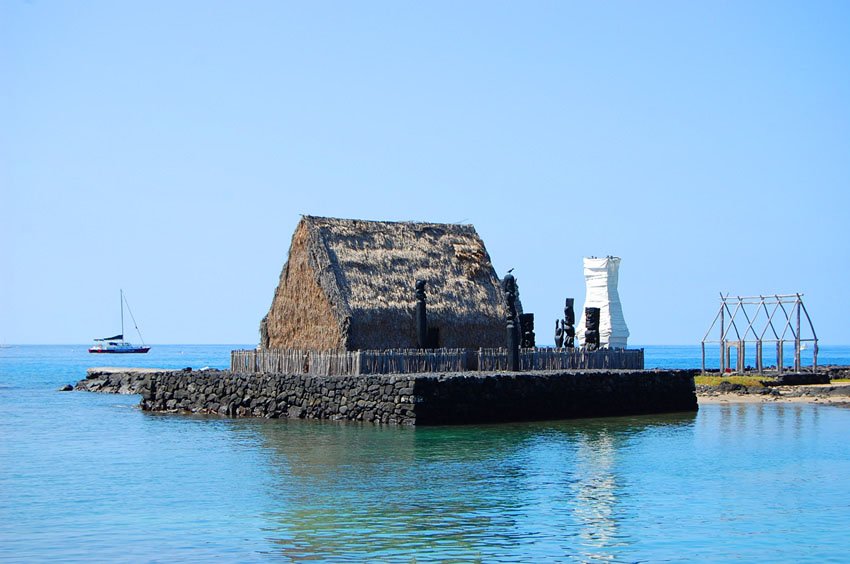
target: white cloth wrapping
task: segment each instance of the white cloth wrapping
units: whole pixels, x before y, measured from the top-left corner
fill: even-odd
[[[620,257],[590,258],[583,258],[584,273],[586,281],[586,294],[585,303],[582,309],[576,312],[578,319],[576,335],[580,345],[584,345],[585,329],[585,307],[600,307],[600,324],[599,329],[600,347],[617,348],[626,348],[629,331],[625,322],[617,288]]]

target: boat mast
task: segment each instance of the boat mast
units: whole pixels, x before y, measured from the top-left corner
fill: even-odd
[[[123,343],[125,340],[123,336],[124,330],[124,318],[123,314],[124,304],[123,293],[123,289],[120,289],[121,313],[121,339]]]
[[[122,292],[122,335],[123,333],[123,306],[126,305],[127,310],[130,315],[140,340],[143,346],[145,346],[143,337],[142,336],[137,323],[127,300],[123,296],[123,290]]]

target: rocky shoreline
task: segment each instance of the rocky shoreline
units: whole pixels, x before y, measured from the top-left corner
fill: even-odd
[[[146,379],[156,374],[164,374],[174,372],[169,370],[157,369],[133,368],[116,368],[105,367],[88,369],[86,378],[78,382],[73,386],[73,390],[103,393],[126,394],[140,394]],[[192,369],[184,369],[189,373]]]
[[[850,383],[840,383],[785,386],[765,386],[761,387],[723,382],[717,386],[696,385],[696,391],[699,403],[733,403],[804,402],[839,404],[845,404],[850,405]]]
[[[755,383],[749,386],[742,382],[723,381],[718,385],[707,385],[697,384],[695,387],[700,403],[728,403],[803,402],[841,404],[850,404],[850,382],[840,381],[850,379],[850,366],[836,365],[819,366],[816,373],[804,371],[798,373],[788,372],[781,375],[765,376],[761,378],[756,374],[747,373]],[[732,380],[736,379],[734,374],[729,376]],[[717,372],[709,375],[720,376]]]

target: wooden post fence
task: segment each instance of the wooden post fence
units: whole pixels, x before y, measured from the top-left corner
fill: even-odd
[[[412,349],[337,351],[308,351],[285,349],[258,349],[254,350],[235,350],[231,352],[231,371],[245,374],[264,373],[331,375],[385,374],[479,371],[504,371],[509,369],[508,349],[481,349],[477,351],[464,349]],[[539,370],[593,369],[644,369],[644,349],[600,349],[596,350],[537,348],[521,350],[519,356],[519,369],[524,371]]]

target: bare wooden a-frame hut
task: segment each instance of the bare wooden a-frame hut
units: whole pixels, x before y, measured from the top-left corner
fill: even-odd
[[[505,296],[483,243],[472,225],[371,221],[304,216],[298,225],[292,239],[288,260],[284,267],[269,311],[261,324],[261,348],[312,350],[344,350],[417,348],[417,331],[414,317],[416,280],[426,280],[428,325],[437,337],[434,346],[456,348],[503,347],[505,343]]]

